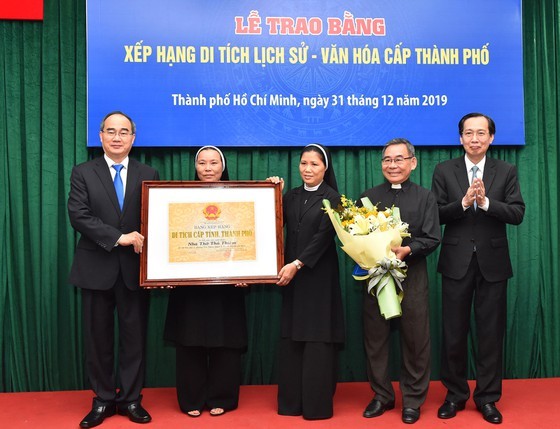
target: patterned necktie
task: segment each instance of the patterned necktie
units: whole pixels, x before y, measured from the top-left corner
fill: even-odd
[[[116,193],[120,208],[122,211],[124,200],[124,189],[122,180],[120,174],[121,171],[124,166],[120,164],[115,164],[111,166],[116,170],[116,172],[114,180],[114,185]]]
[[[475,164],[471,169],[472,171],[472,173],[471,186],[477,176],[477,173],[479,169]],[[476,198],[473,205],[475,212],[477,209],[477,205]]]

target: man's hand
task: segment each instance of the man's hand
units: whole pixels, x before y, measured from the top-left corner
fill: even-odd
[[[473,181],[473,185],[476,186],[476,201],[478,206],[484,206],[486,201],[485,188],[484,184],[482,180],[482,179],[477,178]]]
[[[465,207],[471,207],[476,200],[477,205],[482,206],[485,204],[485,188],[482,179],[475,178],[472,184],[471,184],[462,200],[462,205]]]
[[[126,234],[122,235],[117,242],[119,246],[128,246],[132,245],[134,247],[134,251],[138,254],[142,252],[142,249],[144,240],[144,236],[136,231]]]
[[[398,259],[402,261],[411,253],[411,249],[408,245],[404,247],[398,247],[391,249],[395,254],[397,258]]]

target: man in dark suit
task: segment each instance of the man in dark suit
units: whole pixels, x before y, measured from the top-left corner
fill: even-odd
[[[507,281],[513,274],[509,255],[506,224],[519,225],[523,219],[525,208],[521,193],[515,166],[500,160],[489,158],[486,154],[495,136],[495,125],[491,117],[478,113],[471,113],[464,116],[459,123],[460,140],[465,152],[464,156],[438,164],[433,175],[432,189],[437,199],[441,224],[445,226],[438,266],[438,270],[442,275],[443,344],[442,349],[441,380],[448,391],[445,401],[438,411],[438,417],[444,419],[455,417],[457,411],[462,410],[470,394],[467,378],[467,339],[473,299],[477,335],[476,360],[476,387],[472,396],[476,406],[486,421],[497,424],[502,423],[502,416],[495,404],[501,397],[503,341],[506,327]]]
[[[86,360],[86,371],[95,395],[92,409],[80,423],[81,427],[90,428],[101,424],[105,418],[117,413],[128,416],[131,421],[138,423],[148,423],[151,417],[141,404],[141,390],[144,383],[146,330],[147,326],[148,298],[147,292],[139,288],[139,254],[142,250],[144,238],[139,232],[140,224],[141,185],[143,180],[158,180],[157,171],[128,157],[135,138],[135,123],[123,112],[111,112],[103,119],[99,134],[104,152],[104,156],[79,165],[73,168],[68,203],[69,218],[74,229],[81,234],[75,253],[69,279],[70,283],[80,288],[82,292],[82,306]],[[118,316],[119,341],[117,377],[114,372],[114,327],[115,309]]]

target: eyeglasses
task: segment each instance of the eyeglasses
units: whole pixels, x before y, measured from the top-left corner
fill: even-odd
[[[126,130],[122,130],[118,132],[117,131],[113,129],[108,129],[110,130],[104,131],[102,132],[106,134],[110,137],[113,138],[117,135],[121,138],[126,138],[133,134],[130,131]]]
[[[414,156],[404,157],[399,156],[399,157],[394,158],[386,157],[382,159],[382,165],[387,166],[391,165],[394,162],[397,166],[401,166],[404,165],[405,161],[414,158]]]
[[[462,133],[463,137],[468,139],[472,139],[476,134],[477,138],[482,139],[486,138],[489,134],[489,133],[485,131],[480,130],[475,132],[473,131],[466,131]]]

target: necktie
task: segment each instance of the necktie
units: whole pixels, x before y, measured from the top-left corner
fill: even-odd
[[[121,208],[122,211],[124,200],[124,189],[122,179],[121,180],[120,172],[124,166],[120,164],[114,164],[112,167],[116,170],[116,174],[114,180],[114,185],[116,193],[120,208]]]
[[[479,169],[475,164],[471,169],[472,171],[472,173],[471,186],[474,181],[476,177],[477,173]],[[476,198],[473,205],[475,212],[477,209],[477,205]]]

